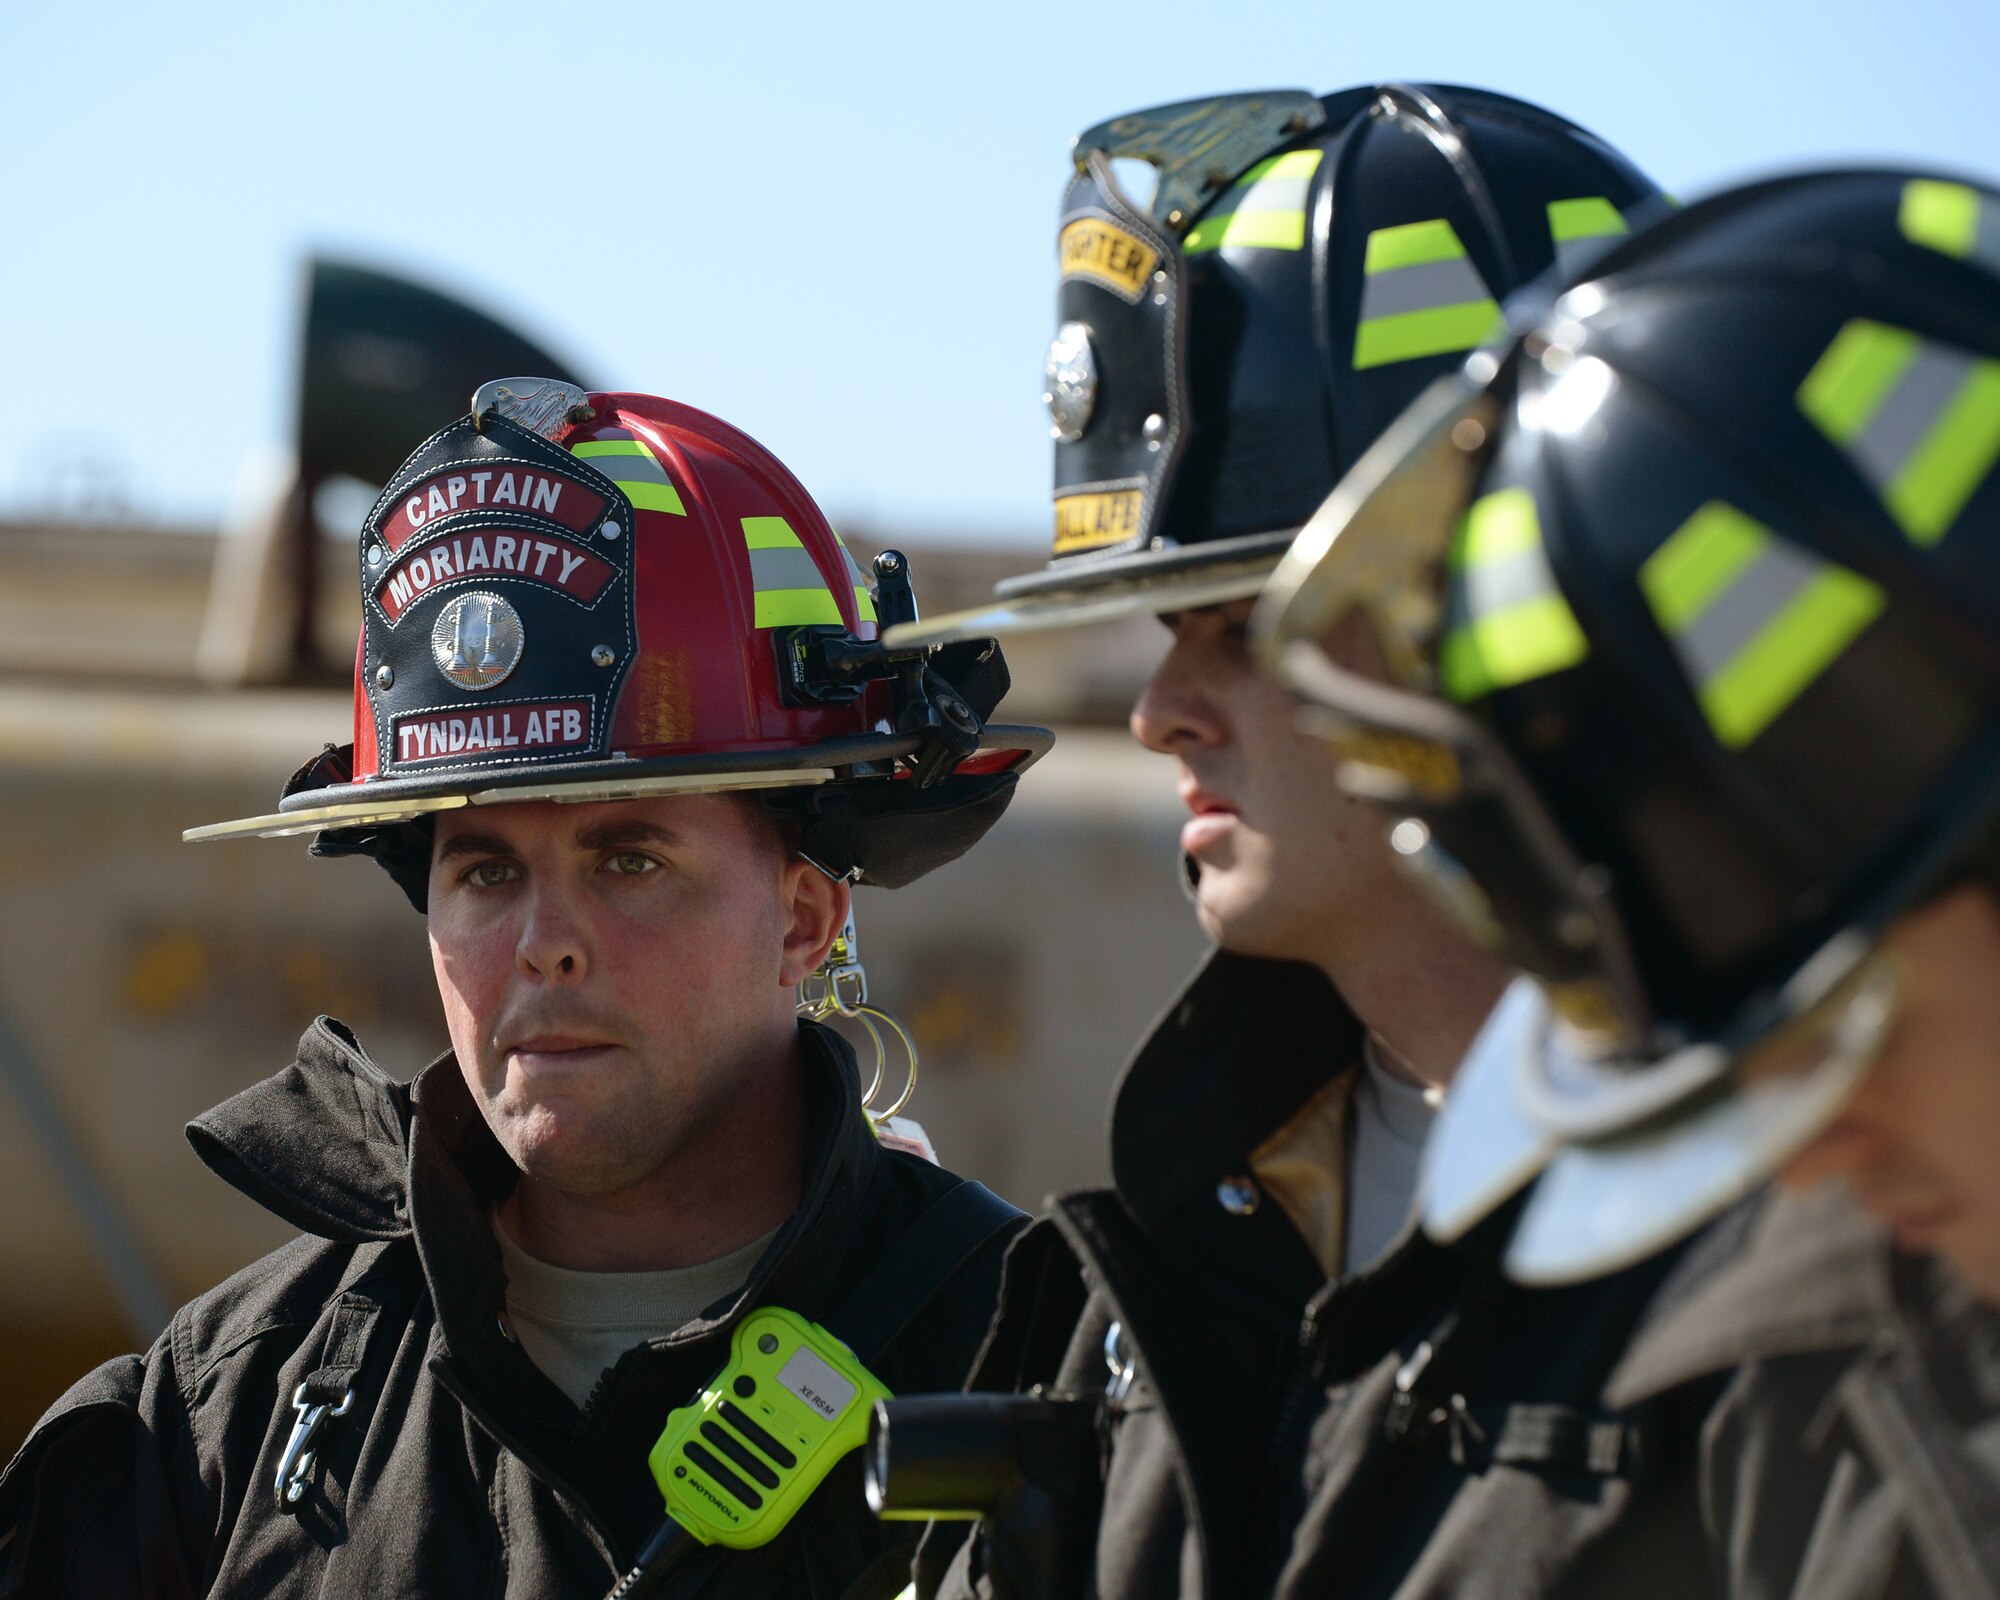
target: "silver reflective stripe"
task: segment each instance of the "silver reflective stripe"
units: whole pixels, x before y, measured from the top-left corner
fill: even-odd
[[[1540,545],[1466,567],[1453,587],[1451,607],[1454,623],[1469,621],[1558,592],[1556,582]]]
[[[1470,260],[1462,256],[1454,259],[1433,261],[1376,272],[1366,277],[1361,307],[1361,320],[1366,321],[1381,317],[1487,300],[1489,291]]]
[[[775,590],[827,588],[826,579],[810,554],[800,546],[751,549],[749,555],[754,590],[760,593]]]
[[[1991,270],[2000,273],[2000,204],[1982,195],[1979,208],[1979,219],[1972,252],[1973,257]]]
[[[1608,234],[1559,241],[1555,247],[1555,271],[1559,277],[1570,278],[1619,239],[1622,235]]]
[[[1928,436],[1976,364],[1974,356],[1948,346],[1921,340],[1912,360],[1859,436],[1848,445],[1852,455],[1878,489],[1886,488]]]
[[[1268,176],[1249,185],[1230,189],[1205,216],[1204,220],[1223,217],[1237,211],[1303,211],[1312,179],[1308,177]]]
[[[615,482],[626,483],[643,482],[671,485],[672,481],[658,461],[651,456],[623,455],[590,457],[591,464]]]
[[[1733,661],[1797,595],[1827,569],[1823,563],[1776,539],[1769,539],[1760,552],[1704,610],[1684,624],[1673,640],[1697,686],[1705,683]]]

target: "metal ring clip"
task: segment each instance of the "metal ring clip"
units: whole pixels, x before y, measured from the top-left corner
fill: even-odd
[[[1137,1360],[1120,1321],[1112,1321],[1106,1329],[1103,1344],[1103,1355],[1109,1375],[1105,1390],[1107,1404],[1115,1411],[1122,1407],[1128,1395],[1136,1374]]]
[[[833,942],[821,966],[801,983],[797,1012],[801,1017],[820,1022],[837,1015],[854,1020],[866,1033],[874,1049],[874,1060],[861,1098],[865,1112],[878,1127],[899,1113],[914,1095],[918,1072],[918,1053],[912,1037],[896,1017],[869,1003],[865,968],[860,957],[855,924],[851,909],[841,934]],[[885,1081],[888,1052],[878,1023],[886,1025],[902,1046],[907,1060],[905,1083],[894,1102],[880,1112],[869,1109]]]
[[[291,1402],[297,1415],[279,1465],[274,1485],[277,1508],[282,1514],[296,1504],[306,1492],[315,1458],[315,1441],[327,1418],[345,1415],[352,1406],[354,1396],[352,1386],[346,1389],[337,1405],[329,1401],[307,1401],[307,1384],[301,1383],[295,1391]]]

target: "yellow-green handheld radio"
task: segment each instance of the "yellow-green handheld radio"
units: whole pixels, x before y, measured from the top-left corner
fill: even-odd
[[[649,1456],[649,1466],[666,1504],[667,1518],[641,1554],[637,1566],[612,1590],[612,1600],[629,1600],[654,1591],[681,1563],[709,1544],[741,1549],[764,1545],[781,1531],[841,1458],[865,1442],[874,1404],[891,1396],[843,1344],[823,1328],[788,1310],[766,1306],[750,1313],[734,1329],[730,1358],[693,1403],[673,1411]]]

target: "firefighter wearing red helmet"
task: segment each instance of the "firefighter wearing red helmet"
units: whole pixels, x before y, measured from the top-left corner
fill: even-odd
[[[424,910],[453,1052],[402,1085],[337,1021],[315,1022],[290,1067],[196,1120],[188,1132],[206,1164],[305,1235],[182,1309],[152,1351],[99,1368],[50,1411],[0,1484],[0,1592],[38,1595],[603,1594],[655,1540],[674,1484],[692,1475],[740,1521],[798,1465],[786,1405],[830,1406],[846,1361],[893,1389],[957,1383],[984,1332],[1014,1208],[879,1133],[843,1036],[796,1011],[801,988],[849,1010],[860,998],[850,887],[905,882],[967,850],[997,818],[1047,733],[986,723],[1007,682],[997,650],[889,655],[875,639],[879,621],[915,615],[905,563],[885,552],[870,584],[798,482],[757,443],[708,415],[660,398],[515,379],[482,387],[471,413],[418,446],[366,519],[357,553],[366,614],[356,666],[354,740],[302,768],[273,815],[196,830],[195,837],[312,832],[317,854],[371,854]],[[752,1548],[695,1547],[663,1592],[891,1594],[905,1582],[906,1544],[869,1517],[851,1458]],[[783,1307],[838,1341],[707,1398],[739,1419],[648,1468],[664,1423],[716,1381],[745,1314]]]

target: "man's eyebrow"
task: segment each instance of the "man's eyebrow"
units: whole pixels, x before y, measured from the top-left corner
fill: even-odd
[[[589,850],[612,849],[640,844],[654,844],[671,848],[683,843],[682,836],[673,829],[657,824],[635,819],[619,821],[608,821],[580,830],[576,836],[577,846]]]
[[[513,847],[507,840],[497,835],[470,833],[460,833],[452,836],[439,847],[436,859],[440,863],[464,856],[490,856],[511,854]]]

